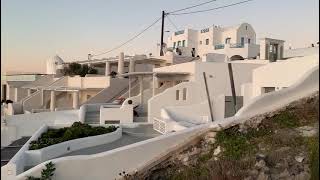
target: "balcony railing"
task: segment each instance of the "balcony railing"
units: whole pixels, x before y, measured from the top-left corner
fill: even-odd
[[[184,30],[180,30],[182,31],[178,31],[173,34],[177,35],[184,34]]]
[[[243,48],[244,46],[244,44],[240,44],[238,43],[236,44],[230,44],[230,48]]]
[[[225,45],[223,44],[218,44],[214,46],[215,50],[220,49],[224,49]]]

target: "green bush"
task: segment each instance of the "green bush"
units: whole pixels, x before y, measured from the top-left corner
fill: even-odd
[[[108,133],[113,132],[118,128],[114,126],[104,127],[100,126],[96,127],[91,127],[90,125],[81,123],[82,122],[74,122],[71,127],[66,127],[58,129],[48,129],[47,132],[43,133],[36,141],[31,141],[29,148],[30,150],[34,150],[39,149],[70,140],[81,138],[92,136],[100,135]]]
[[[64,69],[62,71],[65,76],[69,76],[80,75],[81,77],[85,77],[86,74],[97,74],[98,72],[97,70],[92,67],[90,67],[87,65],[86,64],[82,65],[78,63],[70,63],[68,67],[64,67]]]
[[[27,180],[49,180],[53,179],[51,178],[54,174],[54,172],[56,168],[55,168],[53,163],[51,162],[50,162],[45,165],[46,167],[46,169],[43,169],[41,173],[41,177],[40,178],[36,177],[30,176],[27,177]]]

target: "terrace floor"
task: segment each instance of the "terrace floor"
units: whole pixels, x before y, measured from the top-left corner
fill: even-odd
[[[30,138],[31,137],[23,137],[13,142],[9,145],[5,147],[1,147],[1,167],[7,164],[9,161],[20,149]]]
[[[152,125],[141,125],[135,128],[123,128],[123,133],[121,138],[111,143],[100,145],[82,149],[75,151],[74,151],[59,157],[71,156],[80,155],[87,155],[99,153],[107,151],[121,147],[152,138],[160,135],[162,135],[154,130],[153,131]]]
[[[104,152],[118,148],[128,145],[132,144],[156,137],[161,135],[160,133],[154,130],[152,124],[147,124],[143,125],[140,125],[136,127],[132,128],[123,128],[123,133],[121,138],[111,143],[95,146],[78,150],[63,155],[58,157],[57,158],[69,156],[86,155],[88,155],[100,153]],[[28,166],[30,167],[25,167],[25,171],[33,167],[32,165],[32,167]]]

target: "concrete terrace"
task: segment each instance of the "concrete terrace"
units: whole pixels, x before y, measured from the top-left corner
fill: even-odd
[[[9,161],[20,149],[30,138],[31,137],[23,137],[13,142],[9,145],[5,147],[1,147],[1,167],[7,164]]]
[[[152,125],[141,125],[135,128],[123,128],[123,132],[122,137],[118,140],[111,143],[101,145],[92,147],[86,148],[66,154],[60,157],[72,156],[81,155],[88,155],[95,154],[107,151],[121,147],[135,143],[142,141],[161,135],[161,134],[154,130],[153,129]]]
[[[100,145],[82,149],[65,154],[57,158],[65,157],[69,156],[86,155],[90,155],[104,152],[108,151],[125,146],[139,142],[161,135],[161,134],[154,130],[151,124],[147,124],[145,125],[140,125],[134,128],[123,128],[123,133],[121,138],[111,143]],[[33,167],[34,166],[30,167],[25,167],[25,171]]]

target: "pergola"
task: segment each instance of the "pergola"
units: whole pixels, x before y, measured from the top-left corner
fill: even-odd
[[[159,79],[169,81],[174,81],[187,80],[190,74],[189,72],[134,72],[130,73],[126,73],[119,76],[130,78],[129,79],[129,97],[131,97],[131,79],[133,78],[137,78],[139,79],[140,89],[139,87],[140,93],[140,103],[144,102],[143,101],[143,78],[146,77],[152,77],[152,85],[153,83],[152,90],[152,95],[153,97],[155,95],[155,91],[156,83]]]
[[[50,99],[51,97],[50,106],[50,110],[53,112],[56,106],[56,92],[73,92],[73,106],[71,106],[75,109],[77,109],[79,105],[79,91],[87,89],[87,88],[68,87],[63,86],[58,86],[54,87],[46,87],[42,88],[42,91],[50,91]],[[42,97],[42,102],[44,99],[44,97]],[[44,95],[43,93],[42,96]]]
[[[110,58],[97,59],[80,61],[75,61],[76,63],[83,64],[100,64],[105,64],[105,73],[106,75],[110,74],[111,70],[111,66],[118,66],[118,74],[122,74],[124,73],[123,70],[124,66],[129,67],[129,72],[134,72],[135,66],[135,64],[150,64],[157,65],[162,66],[160,65],[164,65],[168,62],[164,59],[161,59],[154,57],[138,56],[124,56],[123,52],[122,54],[121,52],[120,55],[118,57]],[[69,61],[68,63],[64,63],[66,64],[70,64]]]

